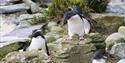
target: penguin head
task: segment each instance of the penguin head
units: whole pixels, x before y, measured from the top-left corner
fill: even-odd
[[[65,13],[64,14],[64,21],[67,21],[68,20],[73,16],[77,14],[75,11],[69,11]]]
[[[94,59],[99,59],[104,58],[105,60],[105,56],[106,52],[103,50],[98,50],[94,53],[93,58]]]
[[[45,37],[41,34],[41,30],[40,29],[37,29],[33,30],[31,36],[30,34],[31,39],[33,37],[37,38],[36,37],[40,36],[45,39]]]
[[[92,58],[92,63],[106,63],[106,58],[108,58],[104,55],[106,54],[105,50],[97,50],[94,54]]]

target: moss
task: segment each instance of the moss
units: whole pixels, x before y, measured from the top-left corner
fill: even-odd
[[[44,23],[47,22],[47,17],[42,16],[38,16],[36,17],[35,15],[35,17],[29,20],[28,19],[28,23],[32,24],[30,25],[35,25],[40,23]]]
[[[105,41],[106,37],[104,35],[100,34],[96,34],[92,36],[89,37],[92,39],[91,43],[93,43],[97,50],[98,49],[105,49],[106,46]]]
[[[120,25],[121,26],[123,23],[123,17],[115,16],[103,16],[105,17],[97,18],[94,20],[98,23],[95,24],[95,28],[97,32],[102,33],[110,33],[117,32],[117,31]]]
[[[125,42],[124,38],[122,38],[116,41],[118,43],[125,43]]]
[[[10,52],[17,51],[23,47],[26,43],[22,42],[17,42],[19,43],[14,43],[3,47],[1,48],[0,49],[0,60],[4,57],[6,57],[4,56]]]

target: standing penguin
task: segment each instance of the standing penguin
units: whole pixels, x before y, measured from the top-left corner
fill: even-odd
[[[99,50],[95,52],[92,58],[92,63],[106,63],[105,51],[103,50]]]
[[[64,14],[64,21],[68,21],[68,32],[69,38],[67,39],[72,39],[72,36],[76,34],[78,34],[80,38],[79,37],[80,40],[84,39],[84,34],[88,34],[90,30],[90,24],[85,18],[81,18],[77,12],[72,10],[69,11]]]
[[[35,49],[36,50],[43,49],[47,54],[48,55],[49,55],[48,46],[47,48],[47,43],[45,41],[45,37],[41,34],[41,30],[37,29],[36,29],[32,31],[31,40],[31,42],[29,46],[24,47],[23,51],[30,51]]]

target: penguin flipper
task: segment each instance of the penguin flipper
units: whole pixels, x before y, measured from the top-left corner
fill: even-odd
[[[46,42],[45,41],[46,51],[47,55],[49,56],[50,55],[48,47]]]
[[[89,21],[83,18],[82,19],[84,20],[84,24],[85,34],[88,34],[90,31],[90,23],[88,22]]]
[[[27,51],[27,50],[30,45],[30,43],[25,43],[27,44],[23,47],[23,51]]]

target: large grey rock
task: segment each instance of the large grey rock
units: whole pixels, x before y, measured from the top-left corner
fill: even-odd
[[[42,13],[38,13],[34,14],[24,14],[20,15],[17,19],[19,20],[16,21],[22,21],[30,19],[34,17],[41,16],[43,16]]]
[[[16,2],[21,2],[21,0],[0,0],[0,6],[3,6],[12,5]]]
[[[11,43],[23,41],[29,39],[28,37],[32,32],[32,30],[41,28],[42,24],[37,25],[23,28],[16,29],[9,33],[1,37],[0,38],[1,39],[0,42],[0,47],[1,47],[11,44]]]
[[[40,50],[42,51],[32,50],[34,51],[20,52],[14,52],[7,54],[7,56],[6,57],[2,59],[1,63],[48,63],[50,61],[48,56],[46,55],[44,51]]]
[[[21,1],[19,0],[0,0],[0,3],[4,3],[13,2]]]
[[[30,0],[23,0],[24,3],[30,7],[32,13],[35,13],[43,11],[42,10],[37,4]]]
[[[19,16],[15,22],[17,23],[19,28],[31,26],[29,22],[27,21],[35,17],[44,16],[40,13],[35,13],[37,14],[23,14]]]
[[[115,44],[124,42],[125,44],[124,40],[125,42],[125,27],[124,26],[120,26],[122,27],[119,27],[118,31],[119,32],[113,33],[107,37],[105,41],[106,45],[106,48],[109,49]]]
[[[23,4],[18,4],[6,6],[0,6],[0,13],[8,13],[13,12],[24,11],[29,9],[29,6],[25,5],[27,4],[21,3]]]
[[[125,14],[125,5],[124,7],[125,3],[125,0],[110,0],[109,4],[108,2],[107,11],[109,12],[118,13]]]
[[[50,49],[52,57],[52,61],[55,63],[90,63],[92,54],[92,52],[89,52],[96,49],[93,44],[77,44],[79,41],[74,42],[76,41],[72,41],[72,43],[68,43],[54,44],[49,44]]]
[[[110,51],[108,52],[113,55],[117,58],[121,58],[119,59],[125,58],[125,43],[120,43],[113,45]]]

